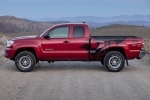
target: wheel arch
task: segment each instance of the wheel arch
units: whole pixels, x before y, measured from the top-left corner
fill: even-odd
[[[37,54],[36,55],[36,50],[34,48],[30,47],[26,47],[24,48],[20,48],[15,52],[15,56],[14,56],[13,60],[15,60],[15,57],[21,52],[26,51],[30,52],[35,56],[37,61],[38,61]]]
[[[121,53],[125,58],[126,59],[127,59],[125,51],[123,47],[110,47],[112,48],[105,49],[105,53],[103,54],[103,58],[108,52],[113,51],[117,51]]]

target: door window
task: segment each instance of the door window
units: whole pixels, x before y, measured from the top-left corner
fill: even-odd
[[[56,28],[51,31],[50,31],[48,35],[51,37],[49,38],[68,38],[69,31],[69,27],[58,27],[60,28]]]

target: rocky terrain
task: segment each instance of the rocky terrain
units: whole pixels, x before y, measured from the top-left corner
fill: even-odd
[[[7,60],[8,59],[4,57],[4,52],[5,46],[1,45],[0,46],[0,65],[3,65]]]
[[[18,18],[17,18],[13,16],[0,16],[0,32],[7,33],[11,33],[26,32],[41,32],[52,26],[52,24],[44,22],[31,21],[26,19]]]
[[[0,32],[9,33],[29,32],[42,32],[46,30],[48,28],[55,24],[65,23],[76,22],[78,23],[85,22],[89,24],[90,28],[96,28],[106,26],[113,24],[117,24],[128,25],[145,26],[149,27],[150,25],[150,21],[149,23],[150,16],[134,15],[136,16],[118,16],[110,18],[94,17],[86,16],[70,18],[50,19],[45,19],[36,21],[32,21],[27,19],[19,18],[17,18],[13,16],[0,16]]]
[[[6,37],[1,31],[0,33],[0,65],[4,64],[6,62],[7,58],[4,57],[4,51],[6,43],[6,42],[9,37]]]

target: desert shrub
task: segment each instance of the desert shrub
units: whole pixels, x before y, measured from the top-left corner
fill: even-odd
[[[3,33],[1,33],[0,36],[0,45],[6,45],[6,43],[7,39]]]
[[[144,45],[145,49],[149,55],[150,53],[150,38],[145,38],[144,41]]]

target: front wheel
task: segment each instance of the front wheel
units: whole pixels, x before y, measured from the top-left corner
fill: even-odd
[[[26,51],[22,51],[24,52],[20,52],[15,58],[15,64],[17,69],[22,72],[28,72],[33,70],[33,69],[36,64],[36,59],[34,55],[30,52]]]
[[[107,70],[113,72],[118,72],[122,70],[125,64],[125,59],[123,55],[119,52],[115,51],[111,51],[107,53],[104,59],[104,64]]]

